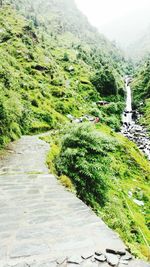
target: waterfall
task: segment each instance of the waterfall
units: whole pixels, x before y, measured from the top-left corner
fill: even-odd
[[[139,125],[136,121],[134,121],[132,117],[133,113],[132,106],[132,97],[130,85],[129,86],[131,79],[130,77],[126,77],[125,80],[126,99],[126,106],[122,117],[123,125],[121,131],[121,133],[125,136],[130,140],[136,143],[140,150],[146,154],[149,160],[150,160],[150,140],[146,130],[143,126]]]

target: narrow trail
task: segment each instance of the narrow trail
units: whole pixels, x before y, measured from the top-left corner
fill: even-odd
[[[93,262],[94,257],[84,261],[81,256],[87,257],[93,255],[95,251],[100,251],[105,252],[106,248],[125,251],[125,246],[116,234],[105,225],[103,221],[99,218],[80,200],[74,195],[61,186],[55,177],[49,173],[45,163],[45,158],[50,146],[36,136],[25,136],[18,141],[11,144],[9,148],[9,153],[0,161],[0,267],[28,267],[83,266],[91,267],[96,266],[108,267],[108,263],[100,263],[97,261]],[[141,261],[131,260],[128,266],[133,267],[145,267],[149,265]],[[70,262],[78,262],[78,265],[64,261],[67,256]],[[123,264],[116,265],[120,267],[126,266]]]

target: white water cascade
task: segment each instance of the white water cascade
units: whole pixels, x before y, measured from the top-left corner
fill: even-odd
[[[140,150],[144,152],[147,156],[150,161],[150,140],[145,128],[134,121],[132,117],[133,116],[132,103],[132,95],[130,85],[131,78],[130,77],[126,77],[125,80],[126,99],[126,105],[125,109],[123,113],[122,119],[123,123],[122,129],[121,131],[127,138],[136,143]]]
[[[124,127],[128,128],[134,123],[132,119],[132,100],[131,89],[129,84],[130,80],[130,78],[126,78],[125,83],[126,95],[127,93],[126,100],[126,106],[125,110],[123,114],[123,121]]]

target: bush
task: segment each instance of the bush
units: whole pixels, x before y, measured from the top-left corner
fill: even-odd
[[[117,95],[117,86],[115,77],[111,69],[110,70],[107,66],[103,68],[93,77],[92,77],[91,81],[93,85],[94,85],[96,89],[100,94],[102,96],[106,96]]]
[[[63,61],[64,61],[68,62],[69,60],[69,56],[67,52],[65,52],[63,57]]]
[[[4,93],[1,90],[0,95],[0,135],[2,136],[1,141],[1,146],[4,144],[6,144],[6,141],[14,140],[21,135],[21,130],[19,125],[20,123],[21,118],[23,114],[23,106],[21,102],[20,98],[18,94],[12,91],[10,91],[6,97]]]
[[[103,206],[107,198],[108,182],[108,178],[111,175],[107,167],[110,163],[110,159],[107,155],[108,152],[113,150],[114,146],[113,142],[110,142],[107,138],[96,131],[95,127],[88,123],[76,126],[74,125],[70,128],[65,136],[64,136],[60,153],[56,160],[56,168],[59,175],[65,175],[70,177],[74,185],[79,197],[88,204],[94,207],[94,203],[98,203],[99,205]]]

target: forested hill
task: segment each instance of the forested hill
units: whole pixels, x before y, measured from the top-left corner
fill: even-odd
[[[35,1],[31,0],[25,1],[19,0],[15,0],[17,1],[12,1],[14,6],[16,7],[18,11],[25,15],[27,19],[32,20],[34,25],[36,28],[43,27],[45,32],[49,34],[61,36],[67,33],[72,35],[70,37],[70,43],[72,38],[72,42],[75,42],[75,44],[80,43],[91,45],[93,49],[95,48],[99,53],[106,54],[106,56],[110,57],[107,61],[111,58],[119,64],[122,70],[122,65],[119,63],[123,60],[122,52],[114,45],[110,42],[102,35],[100,35],[98,31],[94,27],[90,25],[87,19],[77,8],[74,0],[39,0]],[[68,39],[63,39],[63,45],[68,44]],[[73,39],[76,38],[76,40]],[[59,41],[58,44],[59,47]]]
[[[1,111],[0,134],[0,145],[6,144],[9,141],[15,139],[22,134],[42,131],[57,127],[58,123],[64,123],[67,119],[67,114],[71,114],[76,117],[88,114],[100,115],[94,103],[102,98],[110,97],[113,105],[111,112],[106,110],[101,111],[101,116],[106,123],[116,129],[119,129],[119,119],[122,111],[121,104],[123,93],[123,84],[122,80],[123,70],[127,66],[125,61],[119,50],[101,35],[89,24],[87,20],[78,10],[75,5],[74,1],[60,0],[27,1],[17,0],[13,1],[7,0],[2,2],[0,10],[0,58],[1,62],[0,77],[0,107]]]

